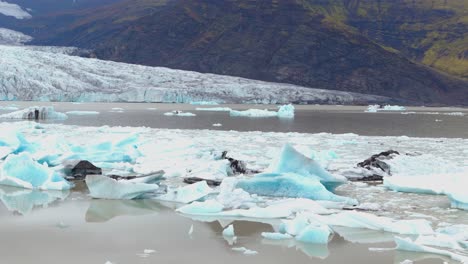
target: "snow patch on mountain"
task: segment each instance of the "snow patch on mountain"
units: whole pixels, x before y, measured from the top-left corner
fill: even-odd
[[[77,57],[49,51],[45,48],[33,48],[25,46],[0,46],[0,100],[72,101],[117,102],[168,102],[187,103],[199,101],[206,101],[222,103],[261,103],[270,104],[303,103],[320,103],[335,104],[372,102],[377,103],[386,101],[390,98],[377,96],[329,90],[315,89],[285,84],[273,83],[251,80],[242,78],[177,70],[160,67],[152,67]]]
[[[6,2],[7,1],[0,1],[0,14],[2,14],[6,16],[11,16],[16,18],[17,19],[28,19],[33,17],[25,10],[18,5]]]
[[[21,45],[28,42],[32,40],[33,38],[20,32],[4,28],[0,28],[0,44],[11,45]]]

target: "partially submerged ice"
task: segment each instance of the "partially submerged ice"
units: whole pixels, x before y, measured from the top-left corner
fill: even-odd
[[[343,177],[331,175],[316,162],[300,153],[287,143],[282,150],[279,160],[273,164],[270,168],[273,172],[257,174],[252,179],[240,180],[236,186],[250,193],[266,196],[301,198],[306,198],[316,200],[323,200],[353,204],[358,203],[355,200],[333,194],[332,191],[338,186],[348,181]]]
[[[52,190],[68,190],[73,186],[45,164],[41,164],[34,160],[29,153],[24,152],[17,155],[12,154],[7,157],[1,166],[0,171],[0,184],[5,185],[29,189]]]
[[[206,181],[201,181],[196,183],[174,189],[169,189],[167,193],[161,196],[157,197],[157,199],[167,201],[183,203],[190,203],[198,200],[208,195],[213,191],[208,185]]]
[[[369,105],[366,111],[367,112],[373,112],[373,113],[381,111],[405,111],[406,109],[407,108],[403,106],[393,105],[387,105],[383,106],[379,105]]]
[[[142,198],[147,194],[156,192],[160,187],[156,184],[149,184],[137,182],[130,180],[122,180],[118,181],[113,179],[106,176],[98,175],[88,175],[86,178],[86,183],[90,192],[90,196],[94,198],[109,199],[119,199],[126,200]]]
[[[295,109],[293,105],[289,104],[290,105],[286,105],[280,106],[278,111],[277,112],[273,111],[270,111],[266,109],[262,110],[263,109],[250,109],[242,111],[232,110],[230,110],[230,116],[237,117],[269,117],[290,118],[294,118],[294,113]]]
[[[0,119],[14,119],[35,120],[64,120],[68,118],[66,114],[55,111],[53,106],[37,106],[35,107],[31,107],[21,110],[6,114],[0,115]]]

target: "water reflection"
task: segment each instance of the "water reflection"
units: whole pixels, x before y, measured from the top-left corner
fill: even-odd
[[[59,200],[64,201],[68,196],[70,191],[45,191],[31,190],[7,186],[0,186],[0,200],[4,205],[8,211],[18,213],[22,215],[26,215],[30,213],[34,208],[41,207],[46,207],[55,201]]]
[[[153,200],[114,200],[94,199],[90,201],[90,205],[86,213],[85,218],[86,222],[106,222],[116,217],[121,216],[139,216],[144,215],[155,214],[164,209],[165,207],[158,202]],[[164,210],[168,210],[167,208]]]
[[[356,228],[342,227],[336,226],[332,229],[347,241],[354,243],[368,244],[388,242],[394,242],[394,235],[391,233],[373,230],[368,229]]]

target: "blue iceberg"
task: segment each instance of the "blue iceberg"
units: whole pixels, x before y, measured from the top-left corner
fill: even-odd
[[[45,164],[41,164],[34,160],[30,154],[26,152],[24,152],[17,155],[9,155],[5,160],[0,169],[0,185],[5,185],[29,189],[54,190],[68,190],[73,186]]]

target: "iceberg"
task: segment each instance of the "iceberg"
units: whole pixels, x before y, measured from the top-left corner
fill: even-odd
[[[113,179],[106,176],[98,175],[88,175],[85,180],[87,185],[90,192],[90,196],[94,198],[107,199],[116,199],[127,200],[143,198],[147,194],[156,192],[160,187],[156,184],[149,184],[129,181],[123,180],[118,181]]]
[[[352,211],[348,212],[341,212],[337,214],[326,216],[317,217],[310,214],[309,215],[319,222],[328,224],[332,226],[341,226],[355,228],[363,228],[394,233],[412,235],[428,235],[434,233],[430,222],[424,219],[404,220],[395,220],[385,217],[381,217],[371,214],[363,212],[357,212]]]
[[[232,248],[233,251],[241,252],[245,255],[254,255],[258,254],[258,252],[253,250],[250,250],[244,247],[239,247],[237,248]]]
[[[280,106],[277,114],[279,118],[294,118],[295,113],[295,107],[291,104],[286,105]]]
[[[245,180],[241,180],[237,183],[236,187],[244,190],[251,194],[255,194],[265,196],[299,198],[306,198],[314,200],[324,200],[338,202],[344,202],[350,204],[357,204],[357,202],[353,199],[336,195],[326,189],[319,179],[315,178],[308,178],[295,173],[284,173],[280,174],[276,173],[264,173],[255,175],[253,178]]]
[[[189,117],[193,117],[197,115],[190,112],[174,111],[171,112],[167,112],[163,114],[166,116],[172,116]]]
[[[339,176],[333,176],[321,167],[318,163],[311,159],[306,157],[293,148],[291,145],[287,144],[282,149],[279,160],[273,163],[270,167],[271,173],[263,173],[255,175],[252,179],[240,180],[237,184],[237,188],[240,188],[252,194],[256,194],[266,196],[282,197],[301,198],[306,198],[316,200],[324,200],[354,204],[358,202],[352,199],[336,195],[331,192],[338,186],[346,182],[346,178]]]
[[[404,111],[407,109],[405,108],[407,107],[394,105],[395,106],[389,105],[382,106],[378,105],[369,105],[366,111],[364,112],[368,112],[375,113],[381,111]]]
[[[328,244],[329,239],[331,234],[330,228],[326,225],[321,225],[311,224],[306,227],[296,236],[296,240],[306,243],[323,244]]]
[[[169,189],[167,193],[161,196],[157,197],[158,200],[168,201],[182,203],[190,203],[199,200],[204,197],[212,193],[213,191],[208,185],[206,181],[202,181],[189,185],[177,188],[178,189]]]
[[[261,235],[263,237],[266,239],[273,240],[284,240],[291,239],[292,237],[292,236],[288,234],[278,233],[266,232],[262,232]]]
[[[226,228],[224,229],[222,233],[224,235],[222,236],[229,237],[235,237],[234,228],[232,224],[230,225]]]
[[[319,180],[328,190],[332,191],[338,186],[347,182],[347,180],[345,177],[331,174],[321,167],[319,163],[314,160],[307,157],[302,154],[289,144],[285,144],[282,149],[280,154],[279,159],[271,164],[269,169],[273,173],[294,173],[309,178],[314,178]]]
[[[8,156],[5,160],[0,169],[0,185],[5,185],[29,189],[52,190],[68,190],[73,186],[45,164],[41,164],[34,160],[30,153],[24,152],[17,155],[13,154]]]
[[[0,119],[11,119],[38,120],[65,120],[69,117],[66,114],[55,111],[53,106],[41,106],[39,107],[31,107],[21,110],[6,114],[0,115]]]
[[[272,111],[270,111],[266,109],[262,110],[263,109],[250,109],[242,111],[232,110],[230,110],[230,116],[235,117],[245,117],[262,118],[269,117],[290,118],[294,118],[294,111],[295,109],[293,105],[289,104],[290,105],[284,105],[280,107],[279,108],[278,112]]]

